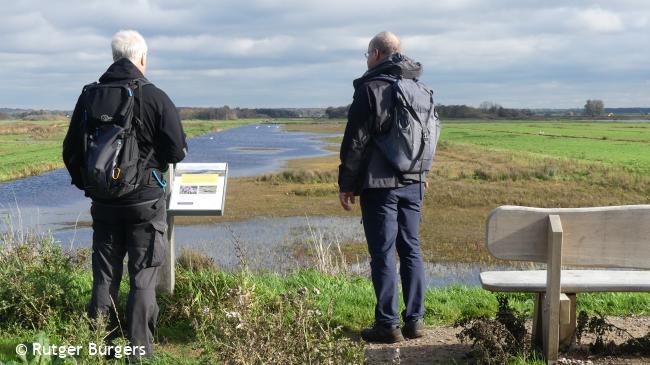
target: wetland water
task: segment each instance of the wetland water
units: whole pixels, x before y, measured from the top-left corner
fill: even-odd
[[[313,233],[324,236],[326,242],[364,242],[363,230],[357,217],[290,217],[286,218],[256,218],[244,221],[203,225],[176,226],[176,249],[191,248],[205,252],[214,259],[218,266],[227,269],[235,267],[239,261],[235,253],[235,241],[241,242],[249,266],[254,269],[285,272],[307,263],[294,256],[296,245],[303,245],[311,238]],[[16,229],[36,229],[51,232],[60,245],[71,248],[90,247],[92,238],[92,230],[86,225],[75,225],[75,222],[90,222],[89,201],[81,192],[71,185],[67,171],[60,169],[40,175],[0,184],[0,214],[6,223],[0,229],[5,230],[9,224]],[[197,137],[188,141],[189,152],[185,162],[228,162],[230,177],[254,176],[277,171],[290,159],[319,156],[331,153],[323,149],[325,143],[319,140],[324,135],[284,131],[277,125],[250,125]],[[429,286],[441,286],[455,283],[478,284],[478,272],[486,267],[478,264],[442,263],[427,263],[426,268]],[[368,262],[361,261],[349,263],[353,271],[365,274],[368,270]]]

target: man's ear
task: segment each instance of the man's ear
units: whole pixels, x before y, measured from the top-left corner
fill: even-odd
[[[140,65],[144,67],[146,64],[146,53],[143,53],[140,59]]]
[[[373,50],[373,54],[374,56],[376,61],[379,62],[377,61],[381,60],[382,56],[381,52],[377,49],[375,49]]]

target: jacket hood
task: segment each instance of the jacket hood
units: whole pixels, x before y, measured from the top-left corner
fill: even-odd
[[[131,80],[140,78],[144,79],[144,76],[132,62],[126,58],[121,58],[113,63],[107,70],[99,79],[99,83],[106,83],[119,81],[126,80]]]
[[[355,89],[364,82],[374,77],[381,75],[386,75],[399,77],[407,79],[418,79],[421,75],[423,71],[421,63],[399,53],[395,53],[385,60],[366,72],[359,78],[353,81],[353,85]]]

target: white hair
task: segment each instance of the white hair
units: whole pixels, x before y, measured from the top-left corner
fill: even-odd
[[[137,64],[142,56],[147,53],[147,46],[145,40],[139,32],[132,30],[121,30],[114,35],[111,42],[111,45],[113,57],[113,61],[116,61],[122,58],[128,58],[132,63]]]

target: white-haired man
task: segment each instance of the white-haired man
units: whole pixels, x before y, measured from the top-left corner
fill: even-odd
[[[136,31],[120,31],[114,35],[111,43],[113,62],[97,82],[86,86],[77,102],[63,146],[63,159],[75,185],[92,199],[91,212],[93,220],[93,251],[92,255],[93,285],[89,313],[93,319],[102,314],[108,318],[111,332],[107,343],[119,336],[116,307],[123,268],[124,257],[128,254],[128,270],[130,281],[130,290],[127,302],[126,331],[135,356],[151,356],[154,331],[159,311],[155,292],[160,267],[166,256],[166,204],[165,183],[160,177],[170,163],[180,162],[185,156],[187,145],[177,109],[167,95],[144,78],[147,64],[147,46],[143,37]],[[96,175],[103,168],[97,164],[97,156],[111,148],[115,151],[107,161],[114,163],[105,179],[111,189],[99,190]],[[125,162],[129,151],[136,167]],[[112,143],[104,143],[106,134],[115,137]],[[130,171],[135,171],[135,177],[124,183]],[[132,142],[130,150],[125,149],[130,137]]]

